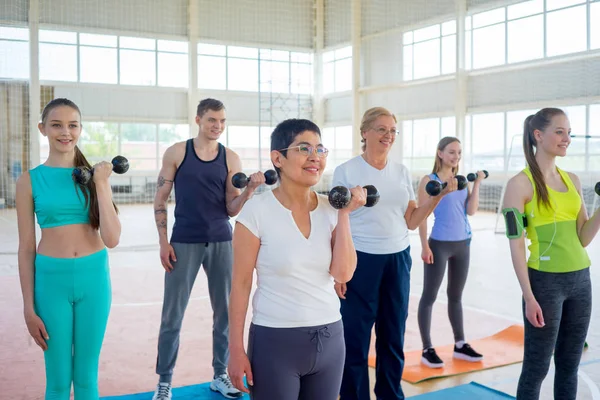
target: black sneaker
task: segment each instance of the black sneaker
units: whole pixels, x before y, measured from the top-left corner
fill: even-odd
[[[468,343],[464,343],[460,350],[455,344],[454,348],[454,352],[453,357],[456,358],[471,362],[478,362],[482,360],[483,356],[475,351]]]
[[[444,366],[444,362],[440,359],[436,352],[434,348],[429,348],[425,350],[424,349],[422,354],[421,363],[422,363],[430,368],[441,368]]]

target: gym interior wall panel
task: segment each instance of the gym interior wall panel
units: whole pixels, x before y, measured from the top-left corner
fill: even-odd
[[[472,76],[469,79],[469,107],[479,107],[503,105],[509,105],[515,103],[552,102],[564,99],[573,99],[594,96],[600,96],[600,57],[574,60],[551,64],[537,65],[531,67],[500,71],[499,72]]]
[[[362,53],[361,76],[362,86],[372,86],[383,85],[402,81],[403,71],[403,55],[402,32],[394,32],[389,34],[374,37],[363,41],[361,49]]]
[[[326,48],[350,42],[351,40],[351,27],[352,23],[351,4],[351,0],[324,0],[325,7],[324,28],[324,45]]]
[[[141,119],[146,119],[172,121],[186,121],[187,115],[187,94],[181,91],[153,90],[130,88],[115,86],[100,86],[92,85],[64,86],[56,85],[55,90],[55,97],[66,97],[75,102],[81,109],[84,120],[91,118],[109,121],[113,119],[131,122]]]
[[[28,22],[29,0],[4,0],[0,2],[0,24],[6,24],[15,23],[20,24]]]
[[[273,0],[223,0],[219,1],[207,0],[199,0],[199,30],[200,38],[230,42],[233,46],[236,42],[307,48],[313,48],[314,24],[315,13],[313,0],[295,0],[291,1]]]
[[[42,0],[40,4],[40,23],[75,27],[82,29],[87,27],[94,28],[121,31],[119,30],[138,32],[143,35],[148,34],[187,35],[187,18],[188,0],[103,0],[99,1],[93,0]]]

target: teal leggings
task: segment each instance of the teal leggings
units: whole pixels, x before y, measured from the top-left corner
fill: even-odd
[[[34,298],[36,312],[44,323],[49,337],[47,341],[48,348],[44,353],[46,372],[46,389],[45,400],[70,400],[71,384],[73,384],[75,400],[98,400],[98,369],[100,353],[110,311],[112,297],[107,250],[104,249],[93,254],[77,258],[56,258],[37,254],[35,261],[35,283]]]

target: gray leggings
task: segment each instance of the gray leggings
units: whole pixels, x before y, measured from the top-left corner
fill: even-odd
[[[429,238],[429,245],[433,254],[433,264],[424,264],[424,277],[423,290],[418,309],[418,320],[420,332],[424,349],[432,347],[430,332],[431,328],[432,308],[435,301],[444,276],[447,263],[448,265],[448,285],[447,290],[449,319],[453,330],[455,342],[464,340],[463,317],[461,298],[468,274],[470,255],[470,239],[459,241],[440,241]]]
[[[333,323],[314,327],[290,328],[272,328],[251,324],[249,329],[248,354],[252,369],[254,386],[250,386],[250,399],[255,400],[337,400],[340,391],[345,355],[345,346],[342,320]]]
[[[592,293],[589,267],[580,271],[565,273],[550,273],[527,269],[533,293],[542,310],[545,326],[537,329],[531,325],[525,316],[525,305],[523,301],[523,310],[525,329],[524,356],[517,392],[517,400],[539,400],[542,383],[547,374],[553,352],[555,365],[554,400],[576,400],[578,381],[577,373],[591,317]]]

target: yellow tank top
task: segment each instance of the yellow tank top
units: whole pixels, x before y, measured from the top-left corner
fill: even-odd
[[[577,271],[589,267],[591,263],[587,252],[580,242],[577,230],[577,219],[582,203],[581,198],[569,175],[561,169],[556,168],[567,188],[567,192],[558,192],[547,186],[550,202],[554,208],[550,209],[543,205],[538,205],[538,197],[529,167],[522,170],[528,177],[532,184],[534,193],[532,200],[525,204],[524,209],[528,225],[526,230],[529,241],[530,256],[528,260],[528,267],[545,272],[561,273]]]

